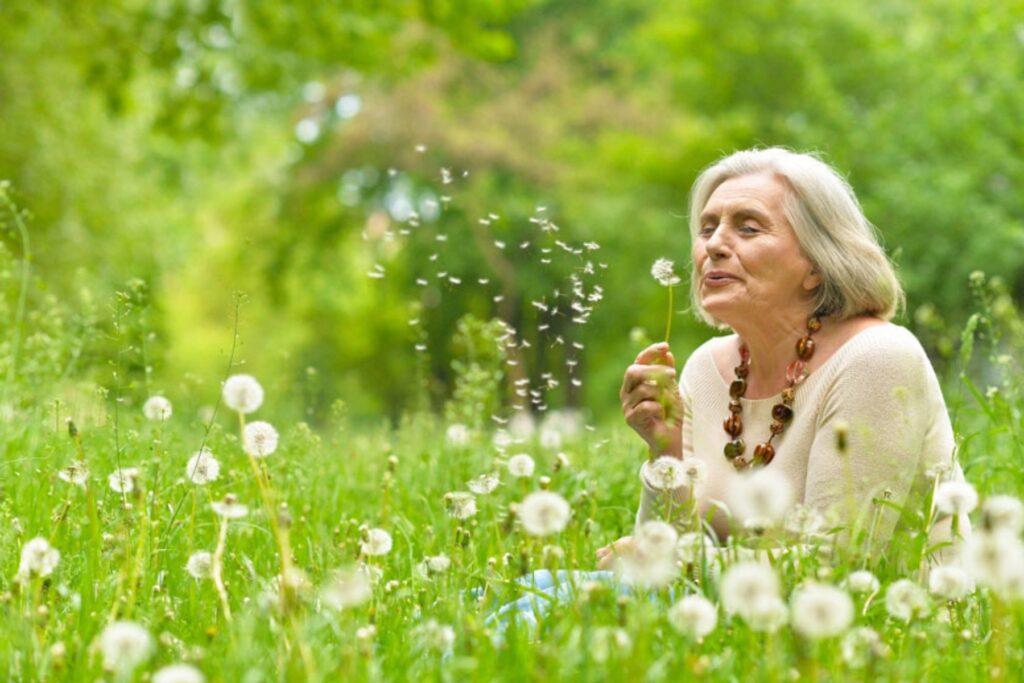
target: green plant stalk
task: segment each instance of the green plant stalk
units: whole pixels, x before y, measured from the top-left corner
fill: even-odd
[[[9,390],[12,385],[17,372],[17,363],[26,305],[30,272],[31,250],[27,228],[17,207],[8,196],[5,186],[0,185],[0,200],[10,213],[13,218],[22,242],[22,269],[17,308],[12,329],[11,361],[0,399],[0,404],[6,404]]]
[[[669,295],[668,302],[668,311],[666,323],[665,337],[665,341],[667,344],[670,340],[672,318],[673,316],[673,293],[674,287],[670,285],[668,288]]]

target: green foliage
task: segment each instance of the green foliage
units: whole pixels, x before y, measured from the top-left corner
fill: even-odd
[[[451,400],[445,406],[444,414],[448,423],[459,423],[478,431],[484,428],[491,416],[499,413],[500,386],[505,374],[504,369],[507,358],[503,341],[509,336],[506,326],[499,320],[482,321],[471,315],[465,315],[458,321],[453,339],[453,352],[454,388]]]

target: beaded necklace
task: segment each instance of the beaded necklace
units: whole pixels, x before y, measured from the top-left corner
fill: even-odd
[[[724,455],[738,471],[754,466],[766,466],[774,459],[775,451],[772,442],[777,435],[781,434],[794,415],[792,407],[796,387],[808,376],[805,371],[806,363],[813,356],[815,345],[812,335],[821,329],[822,323],[819,314],[815,313],[807,322],[807,334],[798,340],[795,347],[797,359],[788,366],[786,372],[787,387],[781,392],[782,401],[772,407],[772,421],[767,441],[756,445],[751,459],[742,458],[746,445],[740,436],[743,428],[741,399],[746,392],[750,363],[749,349],[742,343],[740,347],[740,363],[734,368],[735,378],[729,389],[730,398],[729,407],[730,415],[723,423],[724,430],[732,438],[724,447]]]

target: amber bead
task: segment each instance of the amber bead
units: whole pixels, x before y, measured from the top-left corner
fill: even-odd
[[[730,461],[741,455],[745,449],[745,444],[742,439],[738,438],[727,443],[724,448],[724,454]]]
[[[822,322],[820,318],[815,316],[808,320],[807,327],[808,330],[811,334],[820,330],[822,326]]]
[[[766,443],[759,444],[755,447],[753,459],[755,463],[757,463],[763,466],[769,464],[773,459],[775,455],[774,447]]]
[[[787,405],[791,405],[794,401],[795,395],[794,389],[792,387],[788,387],[782,391],[781,394],[782,401]]]
[[[744,395],[747,387],[746,381],[742,379],[737,379],[732,382],[729,389],[730,396],[734,399],[738,399]]]
[[[787,381],[792,385],[800,383],[804,378],[804,373],[805,363],[801,360],[794,361],[787,367],[786,376]]]
[[[748,469],[752,463],[750,461],[743,458],[737,458],[732,461],[734,468],[738,471],[742,471]]]
[[[742,403],[738,400],[734,399],[729,401],[729,409],[731,413],[737,415],[742,412]]]
[[[743,426],[741,417],[737,414],[732,415],[723,422],[723,426],[726,433],[735,438],[739,436],[742,432]]]
[[[773,406],[772,411],[772,417],[776,420],[785,423],[790,421],[793,416],[793,409],[783,403],[780,403]]]
[[[810,336],[804,336],[797,341],[796,348],[796,352],[799,358],[803,360],[807,360],[811,358],[815,349],[815,343]]]
[[[780,434],[785,428],[785,423],[781,422],[777,420],[773,420],[770,426],[770,430],[773,435]]]
[[[736,377],[743,379],[747,378],[749,374],[749,365],[742,364],[737,366],[734,370]]]

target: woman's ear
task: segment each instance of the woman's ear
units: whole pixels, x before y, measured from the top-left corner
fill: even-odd
[[[822,278],[817,268],[812,267],[811,269],[803,281],[803,286],[805,290],[811,291],[818,288],[822,283]]]

